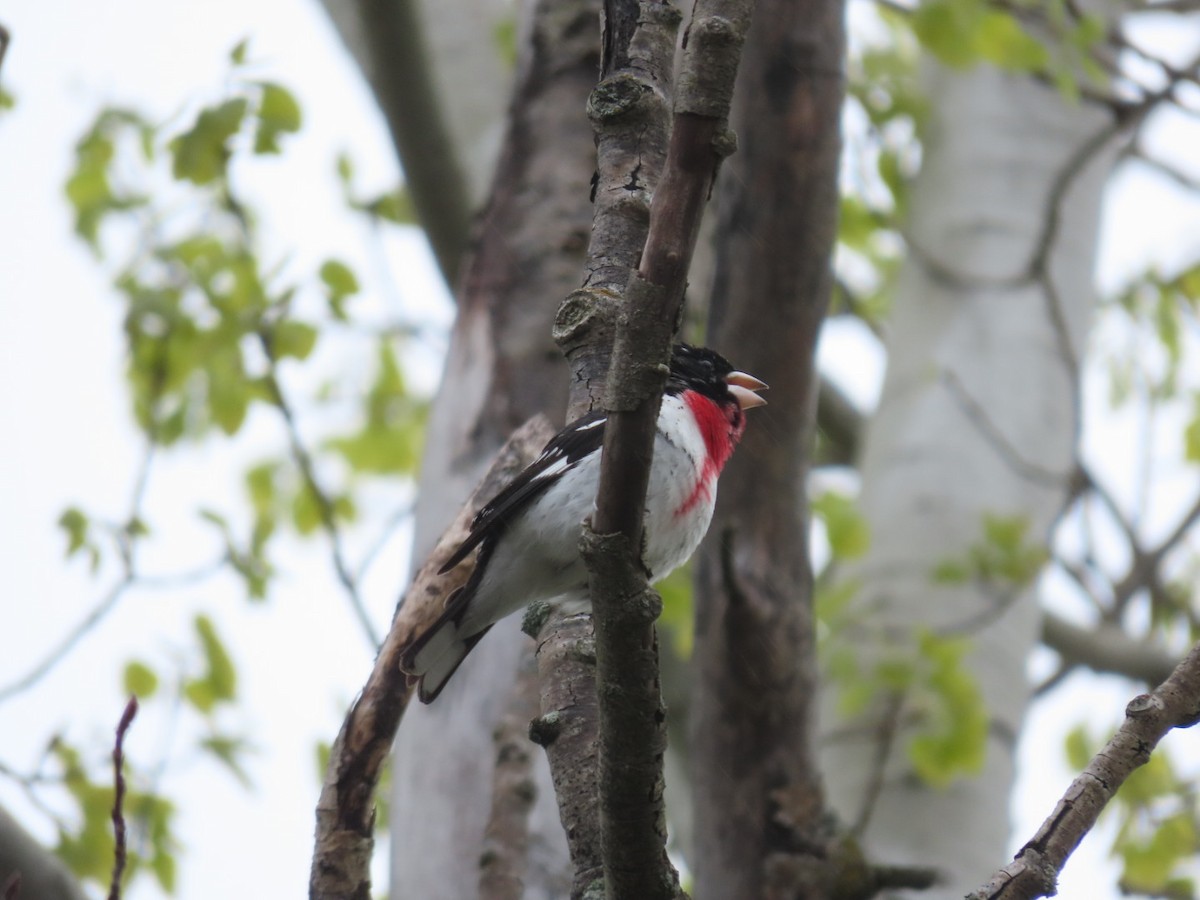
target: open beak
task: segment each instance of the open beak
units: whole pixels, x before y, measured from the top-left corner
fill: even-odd
[[[730,391],[737,400],[741,409],[745,410],[756,407],[766,405],[767,401],[755,392],[767,389],[768,385],[755,377],[739,371],[733,371],[725,379]]]

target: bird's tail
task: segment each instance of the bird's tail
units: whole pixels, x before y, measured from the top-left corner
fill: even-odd
[[[419,678],[418,695],[421,702],[428,704],[436,698],[470,651],[483,637],[491,626],[473,634],[464,635],[460,627],[466,605],[454,601],[458,598],[451,598],[444,613],[427,629],[408,646],[401,657],[401,668],[406,672]]]

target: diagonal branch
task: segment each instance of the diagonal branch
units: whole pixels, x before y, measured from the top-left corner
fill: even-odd
[[[466,179],[435,91],[426,38],[417,0],[321,0],[324,7],[358,61],[384,115],[406,177],[406,185],[446,282],[454,284],[466,246],[471,213]]]
[[[1070,856],[1093,826],[1101,812],[1130,774],[1146,762],[1161,739],[1172,729],[1190,727],[1200,720],[1200,644],[1196,644],[1167,680],[1151,693],[1137,696],[1127,706],[1125,720],[1114,736],[1072,783],[1034,837],[1022,847],[1012,862],[997,871],[987,883],[968,896],[967,900],[1024,900],[1055,895],[1057,888],[1057,878]]]
[[[522,426],[499,452],[497,458],[406,591],[365,686],[348,713],[332,749],[317,809],[317,831],[310,878],[310,899],[317,900],[370,896],[369,864],[373,849],[374,795],[395,734],[412,693],[398,660],[411,637],[431,624],[443,610],[440,601],[467,582],[473,562],[464,563],[442,576],[437,572],[470,532],[470,523],[479,508],[534,459],[554,431],[545,417],[539,415]]]

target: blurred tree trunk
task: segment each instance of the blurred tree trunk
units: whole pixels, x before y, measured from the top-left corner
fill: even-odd
[[[599,67],[598,4],[539,2],[532,11],[532,38],[516,93],[490,199],[478,221],[458,291],[459,309],[441,387],[431,415],[420,485],[415,558],[421,559],[474,485],[488,459],[514,428],[539,410],[561,423],[569,372],[551,337],[551,323],[561,299],[577,285],[592,214],[587,191],[595,160],[591,128],[582,111]],[[463,900],[479,895],[485,831],[492,807],[494,766],[501,747],[493,738],[507,711],[518,707],[513,697],[519,661],[533,649],[515,616],[497,625],[469,658],[435,705],[410,707],[397,739],[394,761],[391,829],[393,897]],[[531,753],[528,774],[537,794],[528,811],[524,897],[562,896],[572,877],[544,754]]]
[[[710,343],[740,368],[770,383],[769,405],[751,414],[743,444],[722,477],[713,524],[696,560],[696,639],[690,722],[695,820],[695,898],[818,896],[823,867],[796,850],[821,845],[824,804],[815,754],[816,658],[805,493],[817,392],[813,353],[832,287],[831,258],[837,224],[841,105],[843,97],[844,9],[841,0],[759,0],[736,87],[734,122],[740,150],[725,163],[717,196],[716,267],[709,323]]]
[[[515,78],[509,55],[517,39],[514,22],[518,14],[506,0],[320,0],[372,90],[392,136],[410,196],[447,281],[455,283],[467,245],[470,217],[485,201],[500,150],[505,121],[504,111]]]
[[[19,874],[21,887],[12,896],[25,900],[85,900],[87,894],[63,862],[40,844],[4,809],[0,807],[0,894],[11,884],[10,880]]]
[[[908,251],[887,329],[888,370],[878,411],[868,426],[861,463],[861,508],[870,529],[870,550],[847,576],[857,582],[853,622],[841,639],[861,678],[888,661],[915,658],[919,630],[971,642],[966,666],[978,681],[986,708],[986,761],[978,775],[960,776],[940,790],[917,777],[906,753],[912,727],[928,730],[945,710],[918,687],[889,697],[879,689],[868,712],[848,720],[838,710],[835,685],[825,687],[823,766],[831,801],[849,825],[859,828],[872,861],[936,865],[947,878],[924,898],[961,897],[1004,859],[1015,746],[1028,696],[1025,663],[1038,638],[1039,612],[1028,583],[980,578],[969,562],[971,548],[987,544],[984,521],[992,516],[1026,524],[1021,548],[1041,547],[1070,490],[1079,425],[1079,368],[1094,300],[1093,279],[1100,200],[1112,155],[1103,150],[1081,162],[1089,143],[1103,148],[1109,115],[1084,103],[1071,103],[1045,86],[983,66],[967,73],[934,67],[927,82],[931,113],[920,176],[912,187]],[[957,575],[935,578],[934,571],[947,562],[960,567]]]

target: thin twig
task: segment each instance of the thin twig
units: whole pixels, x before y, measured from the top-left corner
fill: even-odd
[[[135,587],[175,588],[193,585],[207,579],[221,570],[227,557],[223,554],[219,560],[191,570],[173,574],[144,575],[128,569],[105,593],[94,607],[64,638],[24,675],[0,688],[0,704],[36,685],[58,665],[80,641],[95,629],[115,608],[126,592]],[[125,554],[123,558],[132,564],[132,558]]]
[[[270,367],[264,379],[271,393],[273,401],[283,420],[293,460],[300,472],[306,488],[312,493],[316,502],[321,525],[329,541],[333,565],[338,579],[344,588],[352,609],[367,640],[374,651],[380,646],[380,638],[365,606],[355,575],[351,572],[344,549],[341,531],[337,523],[333,503],[317,478],[311,455],[300,436],[295,415],[277,376],[277,359],[268,332],[261,331],[260,341],[269,362]]]
[[[123,772],[123,744],[125,736],[138,710],[138,702],[136,696],[131,695],[117,726],[115,743],[112,755],[114,770],[114,782],[115,788],[114,803],[111,815],[114,827],[115,845],[109,900],[120,900],[121,890],[121,879],[126,863],[127,850],[126,843],[126,824],[123,811],[123,806],[126,790],[126,784]]]
[[[64,639],[27,673],[0,689],[0,704],[32,687],[49,673],[79,641],[94,629],[113,609],[126,591],[135,581],[135,576],[127,571],[109,590],[96,606]]]

